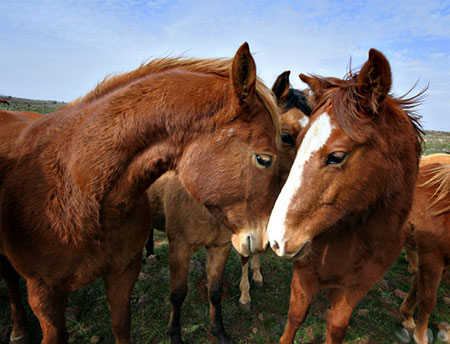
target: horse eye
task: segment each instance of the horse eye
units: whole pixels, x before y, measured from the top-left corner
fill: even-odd
[[[259,165],[263,167],[268,168],[272,165],[272,160],[273,160],[272,156],[264,154],[255,154],[255,157],[256,161]]]
[[[292,136],[288,133],[282,133],[281,135],[281,139],[283,143],[287,145],[294,146],[295,144],[295,142]]]
[[[342,163],[345,159],[347,155],[347,153],[339,151],[338,152],[334,152],[330,154],[329,155],[327,158],[326,165],[337,164],[338,164]]]

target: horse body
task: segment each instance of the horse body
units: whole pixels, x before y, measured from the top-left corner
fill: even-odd
[[[172,343],[177,343],[181,335],[180,314],[181,306],[187,292],[187,279],[190,257],[201,248],[206,247],[207,253],[207,273],[212,332],[218,337],[220,343],[228,343],[230,340],[224,329],[221,312],[221,298],[223,271],[231,248],[231,231],[227,226],[209,212],[205,206],[200,203],[189,194],[175,172],[169,171],[152,184],[147,192],[150,204],[152,217],[151,228],[159,229],[166,232],[169,242],[169,255],[171,279],[171,295],[172,309],[169,326],[169,333]],[[284,72],[277,80],[272,88],[278,100],[281,110],[281,139],[282,143],[279,153],[279,182],[283,183],[288,170],[295,156],[296,147],[295,140],[302,128],[299,121],[308,117],[300,110],[299,106],[291,104],[292,97],[302,97],[293,93],[289,86],[289,72]],[[240,305],[249,306],[250,300],[248,274],[248,264],[244,263],[241,284],[241,292]],[[259,255],[252,257],[253,278],[262,285],[262,277],[259,271]],[[152,233],[147,244],[147,256],[152,249]],[[304,95],[300,100],[306,103]],[[310,110],[304,109],[309,115]]]
[[[408,328],[415,328],[415,338],[417,343],[426,344],[427,340],[426,332],[430,316],[436,304],[436,294],[444,269],[448,268],[450,260],[450,154],[433,154],[422,158],[414,195],[413,204],[405,226],[409,245],[405,245],[407,249],[407,255],[410,265],[410,269],[415,275],[410,291],[401,306],[400,311],[404,319],[402,325]],[[418,323],[416,327],[413,317],[414,308],[419,303]]]
[[[346,80],[300,76],[310,86],[316,106],[308,125],[299,137],[299,149],[287,181],[276,202],[269,222],[268,233],[272,249],[280,256],[294,259],[294,266],[288,322],[280,343],[292,343],[298,328],[305,318],[311,302],[321,287],[328,287],[331,306],[327,321],[326,343],[342,343],[354,307],[393,262],[400,252],[404,238],[402,227],[410,208],[421,148],[421,138],[415,119],[409,111],[415,103],[415,99],[395,99],[390,96],[391,78],[389,63],[381,53],[373,49],[369,53],[369,59],[357,75],[352,75]]]
[[[276,159],[276,133],[279,127],[277,110],[264,86],[256,77],[256,68],[247,44],[243,44],[233,60],[191,60],[163,59],[148,63],[135,71],[107,79],[85,97],[33,122],[23,130],[16,142],[13,162],[2,178],[0,244],[3,264],[11,264],[27,281],[30,305],[39,320],[43,333],[43,343],[66,343],[68,339],[64,317],[68,293],[101,277],[104,279],[116,343],[130,343],[130,295],[140,269],[141,252],[148,234],[150,211],[145,191],[157,178],[169,169],[177,169],[181,180],[194,197],[229,224],[237,251],[246,254],[266,248],[266,239],[257,229],[265,227],[274,199],[272,190],[276,189],[275,170],[271,163]],[[269,185],[265,191],[252,188],[253,181]],[[27,333],[23,328],[17,329],[13,319],[15,333]]]

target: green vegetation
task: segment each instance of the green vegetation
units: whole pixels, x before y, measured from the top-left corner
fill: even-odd
[[[241,267],[240,259],[233,251],[227,264],[224,278],[223,311],[225,327],[236,343],[275,343],[280,337],[287,319],[292,265],[290,261],[277,258],[269,249],[261,260],[264,287],[260,289],[252,288],[252,310],[249,314],[241,311],[238,305],[240,294],[239,286]],[[381,344],[400,343],[395,334],[400,325],[399,307],[402,300],[393,293],[396,288],[408,292],[411,275],[408,271],[406,258],[402,252],[394,265],[360,303],[352,316],[345,343],[352,344],[370,343]],[[166,331],[170,313],[169,290],[168,243],[164,233],[155,232],[156,259],[142,265],[142,272],[132,295],[132,336],[134,343],[170,343]],[[103,283],[100,280],[71,294],[66,315],[68,328],[70,335],[70,343],[114,343]],[[201,250],[192,259],[189,281],[189,292],[183,307],[182,315],[183,337],[186,343],[216,343],[216,339],[210,334],[208,305],[205,274],[205,251]],[[310,310],[308,318],[297,333],[296,343],[322,343],[326,326],[325,322],[328,305],[325,289],[317,297]],[[437,337],[437,322],[450,320],[450,306],[443,301],[444,296],[450,296],[450,277],[445,276],[438,291],[438,303],[430,321],[430,327]],[[4,281],[0,279],[0,344],[7,343],[11,329],[8,293]],[[39,101],[22,100],[0,96],[8,101],[10,105],[0,104],[0,109],[20,110],[48,113],[63,103],[45,102],[45,106],[39,107]],[[426,154],[450,150],[450,133],[428,131],[425,139],[427,143]],[[41,336],[39,324],[30,310],[29,319],[32,336],[32,343],[40,343]],[[22,281],[22,292],[26,303],[26,286]]]

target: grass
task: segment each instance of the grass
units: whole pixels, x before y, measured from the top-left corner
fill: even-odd
[[[261,289],[251,288],[252,311],[248,313],[241,311],[238,305],[240,273],[240,259],[233,251],[228,260],[224,278],[223,313],[225,327],[236,343],[260,344],[277,342],[283,331],[289,306],[289,297],[292,262],[277,258],[270,250],[261,259],[264,285]],[[400,343],[395,333],[399,330],[400,319],[399,308],[402,300],[393,294],[394,289],[408,291],[411,275],[408,271],[405,257],[402,253],[393,266],[387,271],[382,280],[372,288],[353,313],[345,340],[347,344],[367,343],[380,344]],[[169,290],[168,247],[167,239],[164,233],[156,232],[155,237],[157,259],[151,264],[143,264],[141,275],[134,289],[131,302],[132,306],[132,339],[134,343],[170,343],[166,332],[170,311]],[[68,330],[70,334],[70,343],[114,343],[110,320],[103,284],[100,280],[89,286],[78,290],[70,295],[68,310],[66,314]],[[205,251],[202,250],[192,257],[192,270],[189,276],[189,292],[183,305],[182,316],[182,334],[186,344],[215,343],[216,339],[210,334],[209,327],[208,301],[205,287],[206,281],[204,273]],[[322,291],[312,305],[308,317],[297,333],[296,343],[321,343],[326,329],[325,318],[329,306],[326,296],[326,291]],[[438,303],[431,317],[430,326],[436,337],[437,331],[436,323],[450,320],[450,305],[443,303],[443,296],[450,296],[450,278],[443,279],[438,291]],[[0,96],[10,102],[10,106],[0,105],[0,109],[33,111],[44,113],[52,111],[63,103],[48,101],[39,105],[39,101],[34,101]],[[0,279],[0,344],[8,343],[8,337],[11,330],[8,294],[4,281]],[[426,140],[426,154],[450,150],[450,133],[427,131]],[[40,343],[41,333],[37,320],[29,309],[29,318],[32,337],[32,343]],[[22,291],[26,302],[26,288],[22,280]]]

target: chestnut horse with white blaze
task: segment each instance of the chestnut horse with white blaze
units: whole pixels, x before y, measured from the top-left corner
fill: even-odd
[[[421,135],[417,117],[411,111],[418,98],[398,99],[389,94],[391,86],[391,73],[388,61],[378,50],[370,49],[368,60],[357,75],[350,73],[347,79],[311,77],[301,74],[300,78],[310,86],[315,105],[309,124],[298,138],[299,149],[288,178],[276,202],[269,221],[268,234],[272,249],[281,257],[294,259],[294,264],[288,321],[279,343],[292,343],[298,328],[305,319],[311,302],[321,287],[328,287],[331,307],[328,313],[326,343],[342,343],[354,307],[394,261],[402,248],[404,237],[402,227],[410,208],[421,150]]]
[[[407,328],[415,328],[414,332],[416,343],[427,344],[427,329],[430,316],[436,304],[436,294],[443,273],[450,265],[450,154],[433,154],[421,158],[420,168],[415,190],[413,204],[405,226],[407,238],[405,245],[411,270],[415,276],[409,293],[399,309],[403,317],[403,326]],[[414,309],[418,303],[419,309],[418,319],[416,327],[413,317]]]
[[[256,76],[256,67],[246,42],[239,49],[233,59],[156,59],[131,72],[107,78],[86,96],[26,126],[15,138],[10,136],[8,125],[0,127],[0,143],[6,138],[15,141],[13,148],[7,146],[0,154],[0,217],[0,239],[1,271],[8,284],[15,285],[10,273],[14,269],[26,279],[29,303],[41,326],[43,334],[42,343],[68,343],[64,314],[70,292],[103,278],[111,314],[113,331],[118,344],[130,344],[130,296],[140,270],[142,251],[147,238],[151,212],[145,190],[167,170],[177,170],[181,180],[190,194],[207,207],[230,228],[234,247],[243,255],[265,249],[267,241],[264,231],[274,202],[277,188],[276,166],[277,154],[276,142],[280,129],[278,109],[268,90]],[[28,331],[20,319],[25,317],[16,299],[12,298],[13,342],[26,337]]]
[[[187,281],[190,259],[193,254],[201,248],[206,247],[207,255],[207,262],[206,266],[208,290],[210,302],[211,332],[218,337],[220,343],[230,343],[231,341],[224,328],[221,311],[221,301],[223,273],[231,247],[231,230],[207,211],[206,207],[193,198],[186,190],[177,175],[173,171],[169,171],[155,181],[147,191],[152,217],[151,228],[161,230],[166,232],[169,242],[170,280],[170,298],[172,306],[168,332],[174,344],[181,336],[181,310],[182,304],[187,294]],[[284,182],[283,178],[288,172],[296,153],[295,139],[302,128],[301,123],[305,123],[308,117],[303,111],[309,115],[310,111],[305,94],[289,87],[289,72],[285,72],[278,77],[272,89],[277,98],[281,113],[281,146],[278,153],[279,168],[278,173],[280,183]],[[248,265],[246,261],[242,268],[241,292],[240,304],[245,308],[250,306],[250,300],[248,274]],[[252,258],[253,278],[262,287],[262,276],[259,269],[259,254],[255,253]],[[151,231],[147,246],[147,256],[153,249],[153,237]]]

